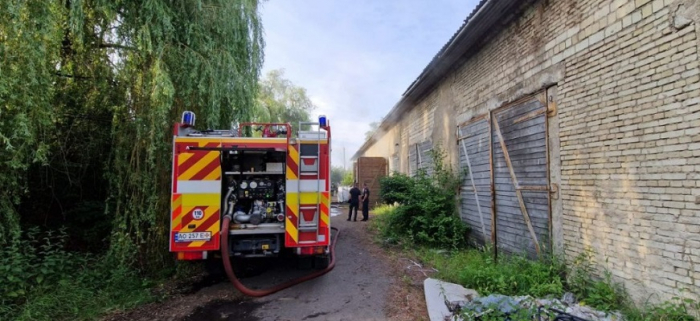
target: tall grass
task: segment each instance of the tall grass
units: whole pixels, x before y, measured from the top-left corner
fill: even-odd
[[[493,256],[489,251],[471,250],[466,250],[449,253],[440,252],[430,249],[422,249],[417,252],[422,261],[428,262],[432,265],[438,267],[438,277],[451,282],[460,284],[468,288],[477,290],[480,294],[527,295],[542,297],[549,295],[561,296],[564,292],[565,284],[564,265],[561,261],[554,259],[530,260],[523,256],[513,256],[500,258],[498,262],[494,261]]]
[[[455,192],[461,183],[462,173],[457,173],[443,165],[444,152],[437,147],[431,155],[433,162],[432,174],[420,169],[414,177],[398,174],[383,178],[380,182],[382,199],[393,205],[384,205],[374,209],[375,218],[371,225],[385,245],[402,245],[404,250],[411,251],[423,261],[438,270],[437,277],[478,291],[481,295],[498,294],[513,296],[559,297],[566,292],[572,292],[581,303],[603,311],[622,311],[629,321],[658,321],[663,320],[684,321],[695,320],[700,309],[700,303],[679,298],[657,305],[635,306],[622,285],[613,281],[610,274],[606,272],[603,278],[594,277],[595,271],[591,263],[591,253],[587,252],[568,262],[555,256],[532,260],[523,255],[501,255],[497,261],[493,258],[491,249],[466,249],[466,240],[469,229],[456,214]]]
[[[585,253],[568,262],[555,256],[551,256],[536,260],[530,260],[524,255],[500,255],[498,261],[494,260],[492,249],[486,248],[481,249],[469,248],[454,250],[437,249],[414,244],[407,237],[391,243],[402,245],[403,249],[418,257],[422,261],[438,271],[435,277],[476,290],[482,295],[499,294],[513,296],[523,296],[527,295],[539,298],[553,297],[559,298],[566,292],[573,292],[580,303],[605,312],[621,311],[628,321],[686,321],[699,320],[700,302],[678,298],[659,304],[636,305],[629,297],[622,285],[613,281],[607,271],[602,278],[595,277],[591,261],[591,252]],[[383,231],[389,223],[396,206],[381,206],[375,210],[376,218],[373,223],[373,227],[382,241],[386,244],[386,236]]]
[[[35,229],[23,237],[16,236],[10,241],[8,246],[0,248],[0,273],[3,284],[0,288],[0,320],[84,320],[93,319],[109,311],[127,309],[156,299],[148,290],[155,282],[140,277],[135,271],[129,270],[102,256],[72,253],[64,250],[65,233],[45,233],[41,238]]]

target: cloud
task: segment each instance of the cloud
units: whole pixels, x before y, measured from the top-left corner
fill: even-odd
[[[311,99],[318,107],[315,113],[327,115],[333,128],[333,163],[339,165],[343,164],[343,146],[347,158],[351,157],[364,142],[365,133],[371,122],[380,120],[393,107],[405,90],[458,28],[476,4],[477,0],[451,0],[433,1],[415,0],[387,1],[365,0],[321,0],[287,1],[278,0],[264,3],[261,10],[266,39],[264,71],[281,68],[286,70],[285,76],[297,85],[306,88]]]

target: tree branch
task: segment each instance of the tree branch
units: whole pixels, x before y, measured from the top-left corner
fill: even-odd
[[[53,73],[57,76],[62,77],[68,78],[83,79],[96,79],[95,77],[91,77],[75,75],[66,74],[58,72]]]
[[[110,85],[115,86],[118,84],[112,79],[107,77],[101,78],[103,77],[96,77],[84,76],[67,74],[59,72],[54,72],[53,74],[60,77],[77,79],[84,80],[91,80],[106,79],[106,80]]]
[[[117,49],[128,50],[137,51],[137,48],[133,47],[116,44],[106,43],[100,43],[99,45],[98,43],[98,48],[113,48]]]

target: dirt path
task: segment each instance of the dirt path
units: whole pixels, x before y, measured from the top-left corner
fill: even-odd
[[[393,255],[391,251],[385,251],[373,242],[366,222],[346,222],[347,214],[341,209],[333,212],[332,225],[340,229],[340,237],[336,248],[337,262],[334,270],[323,276],[263,298],[250,298],[242,296],[226,279],[205,280],[208,284],[201,285],[189,294],[171,298],[164,302],[141,307],[127,313],[109,316],[106,320],[180,320],[184,321],[211,320],[242,320],[247,321],[270,320],[426,320],[425,304],[422,295],[422,274],[411,272],[409,260]],[[242,279],[243,283],[252,288],[265,288],[310,272],[309,270],[299,270],[275,261],[257,276]]]

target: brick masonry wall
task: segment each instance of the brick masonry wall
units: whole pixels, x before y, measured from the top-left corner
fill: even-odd
[[[400,124],[383,133],[377,142],[367,149],[363,156],[385,157],[388,162],[392,162],[395,155],[398,156],[399,163],[397,167],[402,172],[408,172],[408,148],[413,145],[418,144],[426,140],[431,140],[431,134],[433,131],[435,108],[426,103],[413,109],[405,115]],[[390,164],[391,169],[395,167]],[[399,144],[398,148],[395,144]]]
[[[560,184],[559,198],[553,204],[555,246],[570,259],[591,248],[598,271],[610,270],[615,280],[623,282],[636,300],[668,299],[678,295],[700,300],[700,120],[700,69],[697,61],[700,44],[700,0],[540,0],[527,8],[516,21],[489,36],[479,45],[480,51],[456,67],[364,155],[390,158],[395,153],[407,160],[407,147],[428,138],[446,147],[452,164],[457,165],[456,126],[464,121],[551,85],[558,112],[550,121],[550,156],[557,155],[549,172]],[[403,162],[400,167],[405,173],[408,168]]]
[[[358,171],[356,174],[356,180],[359,184],[359,188],[363,189],[363,184],[367,184],[370,191],[370,207],[373,207],[380,201],[379,194],[380,187],[379,180],[387,174],[387,160],[383,157],[362,157],[357,160]]]
[[[698,34],[694,26],[676,29],[674,16],[677,6],[669,1],[638,1],[625,3],[612,12],[619,18],[614,22],[585,29],[584,49],[572,54],[566,61],[566,83],[559,87],[561,96],[561,131],[562,193],[564,213],[564,238],[571,256],[590,248],[596,251],[599,262],[609,259],[606,265],[618,279],[625,280],[632,293],[642,300],[651,293],[664,294],[665,299],[677,294],[680,289],[689,289],[684,295],[697,300],[700,289],[700,261],[700,215],[698,175],[700,168],[700,79],[698,67]]]

